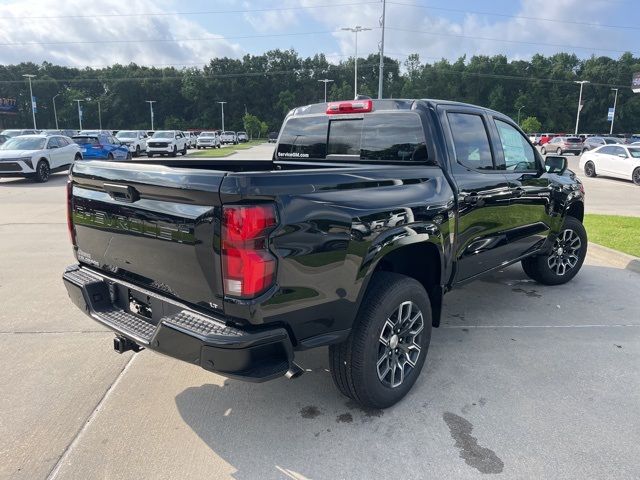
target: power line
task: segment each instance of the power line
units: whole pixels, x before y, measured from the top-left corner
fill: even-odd
[[[389,1],[390,4],[401,6],[407,6],[429,10],[443,11],[457,13],[481,15],[509,18],[529,20],[550,22],[566,24],[617,29],[640,30],[640,27],[624,25],[601,24],[568,20],[562,20],[549,18],[525,16],[523,15],[512,15],[492,12],[467,10],[444,7],[440,7],[397,2]]]
[[[273,8],[241,9],[235,10],[213,10],[195,11],[173,12],[148,12],[126,13],[104,13],[88,14],[68,15],[36,16],[12,16],[0,17],[0,20],[19,20],[66,19],[116,17],[162,16],[188,16],[193,15],[232,14],[255,13],[281,11],[300,10],[354,6],[358,6],[370,4],[379,4],[379,1],[368,1],[364,2],[312,5],[308,6],[277,7]]]
[[[435,36],[461,38],[472,40],[481,40],[498,42],[516,44],[543,46],[570,49],[576,49],[592,51],[600,51],[620,53],[624,53],[628,52],[633,53],[638,53],[634,51],[609,49],[586,46],[580,46],[535,42],[512,40],[497,38],[484,37],[468,35],[429,31],[407,29],[391,27],[387,27],[387,29],[397,31]]]

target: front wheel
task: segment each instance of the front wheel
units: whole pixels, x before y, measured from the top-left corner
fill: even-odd
[[[37,165],[35,174],[33,174],[33,180],[39,183],[44,183],[48,181],[50,177],[50,168],[48,162],[42,159]]]
[[[173,149],[173,150],[170,155],[172,156],[170,157],[176,157],[177,155],[177,148],[174,144]]]
[[[330,346],[329,350],[330,368],[335,385],[345,395],[368,408],[387,408],[401,400],[409,391],[417,379],[424,365],[431,337],[432,323],[431,308],[429,298],[423,286],[413,278],[389,272],[378,272],[373,276],[349,337],[343,343]]]
[[[546,153],[546,149],[545,147],[541,147],[541,153],[542,155],[546,155],[547,151]]]
[[[527,276],[539,283],[547,285],[560,285],[568,282],[578,273],[586,257],[588,240],[586,231],[582,223],[575,217],[566,216],[561,232],[555,240],[552,249],[548,254],[531,257],[522,260],[522,265]]]
[[[593,162],[591,161],[587,161],[584,167],[585,176],[590,177],[595,177],[597,176],[595,166]]]
[[[138,145],[136,145],[135,152],[135,157],[139,157],[141,152],[140,150],[140,146]]]
[[[186,145],[185,145],[182,151],[181,150],[181,154],[184,156],[187,155],[187,150],[188,150]]]
[[[147,152],[147,157],[149,158],[153,158],[154,154],[150,152]]]
[[[632,180],[634,184],[640,186],[640,168],[637,168],[633,171],[632,176]]]
[[[562,155],[562,153],[563,153],[561,148],[558,148],[556,151],[557,155]]]

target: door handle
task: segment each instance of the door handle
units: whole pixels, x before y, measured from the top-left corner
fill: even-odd
[[[475,194],[470,194],[462,197],[463,202],[467,204],[471,204],[472,205],[477,204],[480,199],[480,196]]]
[[[135,202],[140,199],[139,193],[134,187],[126,185],[122,185],[105,183],[103,185],[104,190],[115,200],[131,203]]]
[[[521,197],[525,194],[525,190],[523,188],[517,187],[512,190],[513,192],[513,196],[517,197]]]

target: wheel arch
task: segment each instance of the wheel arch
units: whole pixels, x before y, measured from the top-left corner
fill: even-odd
[[[421,283],[429,295],[432,309],[432,325],[437,328],[440,323],[444,286],[442,277],[445,270],[443,264],[444,258],[442,247],[441,237],[433,235],[427,240],[421,240],[406,244],[396,244],[391,248],[386,248],[371,262],[367,277],[362,289],[360,297],[362,298],[368,287],[369,281],[376,272],[383,271],[401,274],[413,278]]]
[[[581,201],[573,201],[568,207],[566,211],[566,215],[573,217],[577,219],[582,223],[584,219],[584,203]]]

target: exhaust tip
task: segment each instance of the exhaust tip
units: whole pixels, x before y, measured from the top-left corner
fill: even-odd
[[[295,363],[292,363],[290,369],[286,372],[285,377],[288,379],[294,379],[300,377],[304,372],[304,371],[300,366]]]

